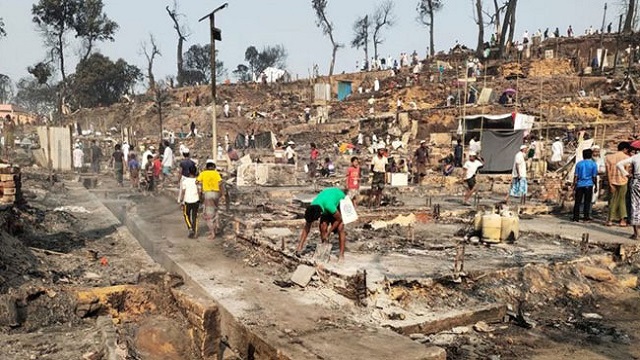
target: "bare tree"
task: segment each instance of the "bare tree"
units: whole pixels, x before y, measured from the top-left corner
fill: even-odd
[[[394,3],[390,0],[386,0],[378,5],[374,13],[373,18],[373,32],[374,58],[378,60],[378,45],[382,44],[384,40],[382,39],[381,34],[382,29],[392,27],[395,23],[393,12],[394,7]]]
[[[444,5],[443,0],[420,0],[418,4],[416,9],[418,13],[418,22],[425,26],[429,28],[429,48],[430,54],[432,57],[435,53],[434,38],[434,16],[435,12],[439,11]]]
[[[636,0],[628,0],[625,20],[623,30],[624,33],[629,33],[633,31],[634,26],[634,18],[636,14]]]
[[[474,20],[478,26],[478,37],[477,41],[476,54],[481,58],[484,48],[484,17],[482,0],[475,0]],[[473,6],[474,4],[474,0],[471,0]]]
[[[332,58],[329,71],[329,76],[333,75],[335,64],[337,50],[344,46],[335,40],[334,33],[334,27],[333,23],[329,21],[326,14],[326,10],[328,2],[328,0],[312,0],[312,6],[316,14],[316,24],[322,31],[324,35],[328,36],[331,42],[332,46]]]
[[[5,26],[4,22],[2,18],[0,18],[0,38],[8,36],[7,35],[6,30],[5,31]]]
[[[351,46],[357,49],[364,48],[365,58],[365,66],[368,61],[368,46],[369,42],[370,34],[371,23],[367,14],[366,16],[359,18],[355,21],[353,25],[354,37],[351,42]]]
[[[166,5],[166,10],[168,14],[172,20],[174,24],[174,28],[177,33],[178,37],[177,52],[177,77],[178,87],[182,86],[183,81],[182,76],[184,70],[183,53],[183,45],[189,35],[186,31],[183,25],[181,25],[179,19],[182,15],[177,13],[177,4],[174,0],[174,6],[172,10]]]
[[[149,83],[148,88],[149,90],[154,91],[156,82],[153,72],[153,67],[156,56],[162,56],[162,55],[157,45],[153,34],[150,34],[150,40],[148,44],[146,41],[141,44],[141,48],[142,52],[145,56],[147,61],[147,75]]]
[[[515,31],[516,18],[515,13],[516,15],[517,0],[507,0],[506,5],[506,9],[504,6],[501,8],[505,8],[504,22],[502,23],[501,30],[498,37],[499,53],[501,56],[504,52],[505,44],[512,43]]]
[[[154,111],[158,114],[159,119],[160,131],[159,130],[160,138],[159,136],[160,145],[162,145],[163,135],[163,111],[168,105],[170,99],[170,95],[166,83],[161,80],[154,89],[153,93],[153,107]]]

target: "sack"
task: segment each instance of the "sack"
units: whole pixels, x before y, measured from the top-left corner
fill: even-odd
[[[346,197],[340,201],[340,210],[343,223],[346,225],[357,221],[358,217],[357,213],[352,201],[349,197]]]

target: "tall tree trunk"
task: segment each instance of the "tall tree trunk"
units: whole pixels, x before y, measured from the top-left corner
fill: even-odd
[[[60,59],[60,69],[63,82],[63,85],[66,81],[66,75],[65,68],[64,63],[65,65],[64,58],[64,45],[63,34],[61,31],[58,35],[58,52]]]
[[[624,25],[623,30],[624,33],[628,33],[632,31],[633,29],[633,22],[636,6],[636,0],[629,0],[628,7],[627,11]]]
[[[378,60],[378,45],[375,39],[374,40],[374,59]]]
[[[429,25],[429,29],[430,43],[429,41],[430,47],[430,55],[432,58],[435,54],[434,43],[434,12],[433,7],[429,13],[430,22]]]
[[[497,40],[496,38],[497,43],[500,43],[501,22],[500,11],[500,7],[498,3],[498,0],[493,0],[495,12],[495,33],[497,37]]]
[[[153,74],[153,64],[151,61],[148,66],[148,72],[149,86],[149,90],[154,91],[155,89],[155,78]]]
[[[333,75],[336,58],[336,54],[338,49],[338,45],[333,41],[332,42],[333,49],[332,52],[332,58],[329,71],[329,77],[331,77]]]
[[[516,21],[516,12],[517,0],[511,0],[513,4],[513,6],[510,17],[509,22],[509,27],[510,25],[509,32],[509,36],[508,40],[509,42],[513,42],[514,35],[515,31]]]
[[[182,87],[184,79],[183,80],[184,75],[183,70],[183,46],[184,38],[180,37],[178,42],[177,51],[177,73],[178,87]]]
[[[484,45],[484,22],[482,8],[482,0],[476,0],[476,5],[475,3],[477,15],[478,35],[476,53],[478,57],[482,57]]]
[[[366,42],[364,46],[365,58],[365,64],[362,65],[368,65],[368,57],[369,52],[368,45],[368,38],[367,36]],[[365,70],[368,70],[369,68],[369,66],[367,66]]]
[[[499,38],[499,52],[501,56],[503,55],[505,46],[507,42],[507,32],[509,29],[511,34],[509,39],[513,39],[513,29],[509,27],[513,26],[511,21],[515,14],[515,9],[517,4],[517,0],[509,0],[508,4],[506,8],[504,20]],[[513,22],[515,23],[515,19]]]

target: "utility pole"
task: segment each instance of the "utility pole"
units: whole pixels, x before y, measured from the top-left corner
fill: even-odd
[[[221,30],[215,27],[215,13],[227,7],[229,3],[225,3],[200,19],[199,18],[199,23],[208,18],[210,23],[211,51],[211,74],[212,116],[212,159],[217,162],[217,129],[216,106],[216,70],[215,41],[222,41]]]
[[[605,54],[606,52],[604,46],[604,32],[606,20],[607,7],[607,3],[605,3],[604,6],[604,11],[602,24],[601,31],[600,45],[602,53],[601,54],[600,61],[599,66],[600,64],[600,71],[604,73],[604,66]]]

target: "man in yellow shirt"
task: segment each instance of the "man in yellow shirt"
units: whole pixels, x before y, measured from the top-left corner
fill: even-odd
[[[218,218],[217,209],[219,205],[220,194],[222,186],[222,178],[216,167],[214,160],[210,159],[206,161],[205,170],[198,175],[196,182],[202,186],[202,191],[204,199],[204,210],[203,217],[211,233],[210,238],[213,240],[218,229]]]

